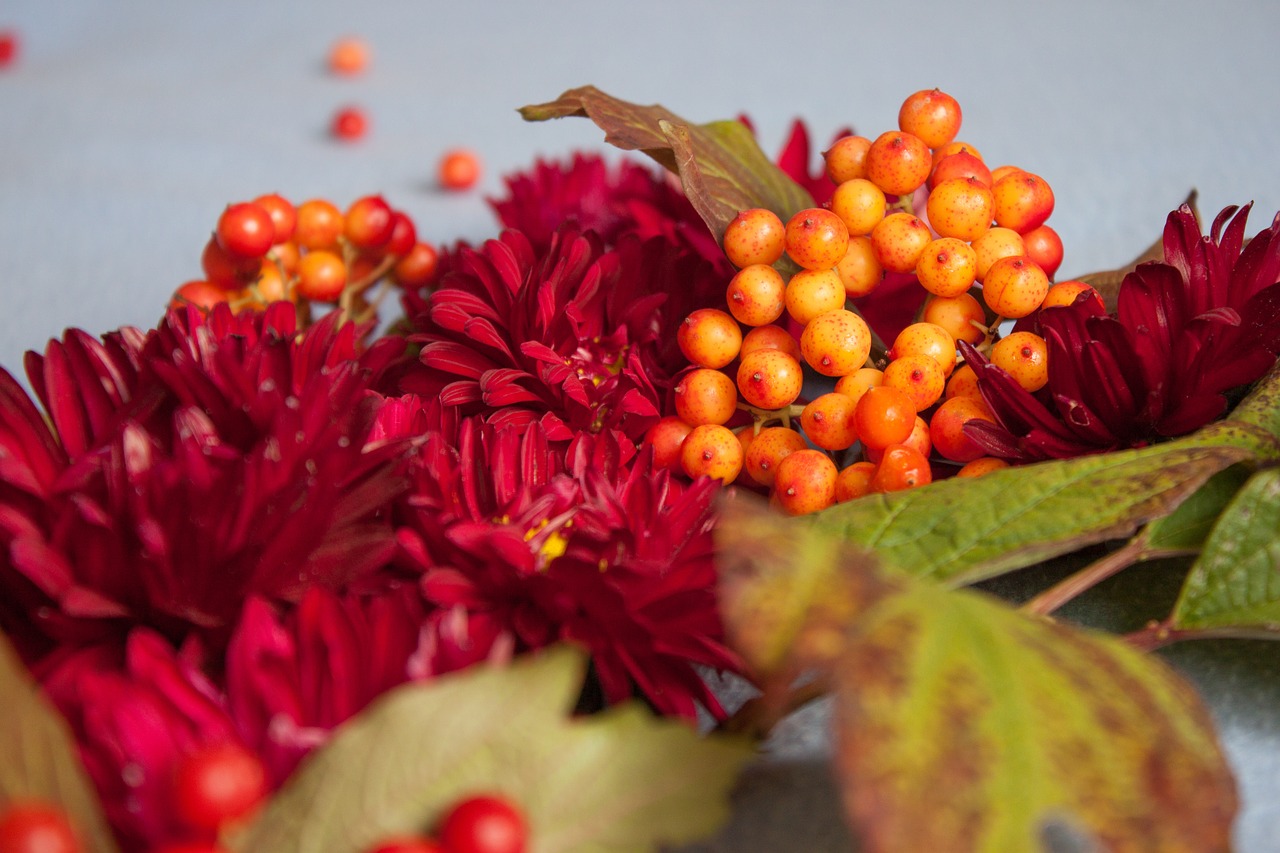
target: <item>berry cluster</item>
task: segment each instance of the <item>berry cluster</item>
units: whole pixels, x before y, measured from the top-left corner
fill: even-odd
[[[523,853],[527,848],[528,827],[526,818],[519,808],[500,795],[484,794],[464,798],[449,808],[440,821],[435,836],[406,836],[387,839],[368,853]]]
[[[201,256],[204,278],[186,282],[175,291],[170,307],[192,304],[206,311],[223,301],[236,310],[260,310],[275,301],[290,301],[305,309],[312,303],[336,304],[348,320],[361,321],[372,318],[389,285],[420,289],[435,277],[438,255],[432,244],[418,240],[413,220],[377,195],[360,197],[344,211],[325,199],[311,199],[296,206],[274,192],[249,201],[232,204],[225,209]],[[382,285],[381,291],[372,296],[375,285]]]
[[[1005,464],[989,458],[963,432],[967,420],[993,418],[978,392],[974,371],[957,359],[957,340],[973,343],[1032,393],[1047,382],[1046,342],[1028,330],[998,338],[1004,320],[1028,317],[1044,305],[1067,304],[1093,290],[1081,282],[1050,283],[1064,255],[1061,241],[1047,222],[1055,200],[1045,179],[1012,165],[990,170],[974,146],[956,141],[962,114],[956,99],[936,89],[913,93],[899,111],[899,128],[872,139],[852,135],[841,138],[824,154],[827,176],[836,184],[828,205],[799,211],[785,223],[773,212],[759,208],[741,211],[723,233],[723,251],[738,270],[728,285],[725,310],[710,307],[690,313],[677,333],[681,350],[692,365],[675,388],[675,413],[648,434],[662,462],[687,474],[768,488],[775,504],[790,514],[804,514],[874,491],[892,491],[930,483],[937,470],[971,476]],[[918,317],[884,349],[849,301],[872,293],[889,273],[913,276],[928,293]],[[834,390],[802,402],[805,368],[834,380]],[[734,431],[743,411],[751,412],[752,423]]]

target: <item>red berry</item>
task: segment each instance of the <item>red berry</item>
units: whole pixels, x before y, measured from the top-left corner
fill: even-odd
[[[30,801],[9,803],[0,816],[0,853],[79,853],[83,850],[66,816],[57,807],[41,802]]]
[[[465,799],[454,806],[444,818],[439,833],[442,845],[451,853],[522,853],[526,848],[528,829],[524,815],[504,797],[492,795],[482,795]]]
[[[372,195],[362,197],[353,202],[346,212],[344,219],[344,233],[349,242],[359,250],[368,250],[383,247],[391,238],[394,227],[394,212],[381,196]]]
[[[436,841],[428,838],[407,836],[388,839],[369,851],[369,853],[452,853],[439,845]]]
[[[19,47],[19,38],[17,32],[10,29],[0,30],[0,68],[6,67],[13,63],[16,59]]]
[[[259,758],[244,747],[231,743],[208,745],[187,756],[178,767],[174,784],[175,810],[187,824],[196,829],[215,830],[226,822],[248,816],[264,798],[267,792],[266,771]]]
[[[337,138],[348,141],[354,141],[362,138],[366,135],[368,128],[368,120],[363,110],[354,106],[349,106],[340,109],[334,116],[331,125],[332,134]]]
[[[430,243],[418,242],[394,265],[393,274],[395,282],[401,286],[413,289],[419,288],[431,282],[435,278],[438,262],[438,253]]]
[[[296,209],[292,203],[277,193],[270,193],[258,197],[253,201],[267,211],[273,221],[273,245],[277,245],[292,239],[297,221]]]
[[[474,185],[480,177],[480,161],[475,153],[464,148],[447,151],[441,159],[438,168],[438,177],[441,187],[450,190],[464,190]]]
[[[389,241],[381,248],[385,253],[398,257],[403,257],[412,249],[417,241],[416,228],[412,220],[405,213],[398,211],[394,211],[392,232]]]
[[[254,259],[263,257],[274,242],[275,226],[270,213],[262,206],[252,201],[229,205],[220,216],[215,233],[219,245],[233,258]]]

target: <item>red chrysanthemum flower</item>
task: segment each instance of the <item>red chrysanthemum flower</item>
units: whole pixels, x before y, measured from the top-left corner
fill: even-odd
[[[517,651],[568,639],[588,648],[607,702],[618,702],[639,690],[662,712],[694,717],[698,703],[718,714],[722,710],[698,674],[697,665],[736,670],[737,658],[724,646],[716,602],[711,530],[717,483],[705,478],[687,485],[654,468],[649,450],[635,457],[634,445],[603,434],[578,433],[565,452],[536,423],[522,432],[455,415],[434,405],[418,411],[413,427],[423,430],[418,475],[405,505],[399,535],[405,568],[420,573],[423,595],[439,609],[430,619],[433,648],[480,658],[490,653],[495,642]]]
[[[205,319],[194,310],[170,313],[158,328],[145,336],[130,329],[97,341],[77,331],[27,361],[30,381],[49,416],[49,423],[11,377],[0,370],[0,627],[18,638],[29,658],[56,642],[85,642],[116,635],[141,622],[178,641],[191,629],[222,630],[234,621],[247,594],[295,600],[312,584],[338,586],[380,567],[394,545],[384,509],[404,485],[397,468],[404,451],[394,446],[365,447],[378,398],[367,389],[370,381],[402,348],[391,340],[356,358],[356,329],[325,320],[298,336],[291,307],[283,303],[262,315],[234,316],[222,306]]]
[[[624,237],[615,249],[606,249],[594,232],[558,231],[542,257],[520,232],[508,231],[479,250],[461,249],[454,267],[411,319],[410,340],[421,344],[421,369],[407,371],[400,381],[401,390],[440,400],[498,425],[524,426],[539,421],[553,440],[566,441],[578,432],[616,431],[636,442],[657,419],[671,378],[683,365],[674,330],[694,308],[723,298],[724,281],[709,263],[692,253],[675,249],[659,237],[644,241]]]
[[[1280,217],[1245,245],[1244,235],[1249,208],[1228,207],[1215,219],[1209,235],[1204,237],[1192,211],[1186,205],[1169,215],[1164,232],[1164,261],[1139,265],[1121,284],[1116,315],[1110,317],[1088,299],[1040,311],[1035,321],[1048,346],[1049,385],[1033,396],[970,347],[963,346],[964,355],[979,373],[979,386],[998,424],[971,423],[965,430],[991,454],[1021,461],[1064,457],[1140,445],[1190,432],[1225,414],[1229,392],[1260,378],[1280,354]]]

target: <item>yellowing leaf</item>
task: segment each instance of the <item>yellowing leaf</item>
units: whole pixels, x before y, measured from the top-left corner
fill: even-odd
[[[1159,660],[1145,657],[1120,641],[1018,613],[977,592],[953,591],[898,575],[885,579],[872,556],[829,541],[822,531],[739,503],[722,514],[719,544],[730,570],[724,616],[733,638],[782,630],[772,643],[761,643],[772,662],[784,635],[799,639],[790,669],[817,668],[834,686],[838,776],[848,819],[864,851],[996,852],[1037,851],[1052,838],[1074,837],[1106,851],[1226,851],[1236,803],[1233,781],[1204,708],[1190,687]],[[779,601],[784,619],[769,613],[770,599]],[[786,543],[770,549],[761,544],[776,537]]]
[[[56,806],[67,814],[88,849],[102,853],[114,853],[117,849],[92,785],[79,759],[74,738],[62,717],[33,682],[6,638],[0,633],[0,742],[0,807],[10,799],[38,799]]]
[[[747,127],[738,121],[719,121],[701,125],[690,123],[660,105],[642,106],[617,99],[589,85],[566,91],[556,101],[523,107],[520,111],[525,120],[538,121],[571,116],[586,116],[605,132],[605,141],[621,149],[641,151],[680,176],[687,197],[717,239],[721,238],[728,223],[742,210],[759,206],[772,210],[785,221],[795,212],[813,205],[812,197],[768,159]]]
[[[728,790],[753,750],[743,739],[701,738],[685,723],[656,718],[641,706],[620,706],[595,716],[577,719],[568,716],[580,689],[587,659],[579,651],[562,648],[521,659],[506,668],[481,668],[392,691],[339,730],[334,740],[311,756],[233,849],[279,853],[361,853],[392,834],[428,831],[451,802],[469,794],[496,790],[521,806],[530,820],[530,853],[581,851],[653,851],[659,843],[684,843],[711,833],[728,817]]]

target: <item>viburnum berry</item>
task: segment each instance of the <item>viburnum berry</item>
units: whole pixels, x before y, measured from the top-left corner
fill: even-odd
[[[877,466],[869,461],[859,461],[847,466],[839,472],[836,482],[835,499],[838,504],[872,493],[871,482]]]
[[[481,172],[480,159],[475,152],[467,148],[456,148],[445,152],[441,157],[437,166],[437,176],[439,184],[442,188],[452,191],[460,191],[468,189],[476,184],[480,178]]]
[[[662,418],[647,430],[642,440],[642,446],[652,446],[654,451],[654,467],[680,471],[681,466],[680,449],[683,441],[694,428],[677,416],[669,415]]]
[[[346,36],[337,40],[330,49],[328,63],[330,70],[338,74],[350,76],[359,74],[364,71],[368,64],[369,58],[369,49],[367,44],[361,39],[351,36]]]
[[[866,155],[864,176],[882,189],[885,193],[899,196],[908,195],[926,182],[932,167],[932,155],[927,144],[916,135],[901,130],[884,132],[871,144]]]
[[[506,798],[498,795],[481,795],[467,798],[451,808],[440,824],[438,835],[442,846],[451,853],[525,853],[528,841],[529,828],[525,814]]]
[[[1045,223],[1022,235],[1025,247],[1025,253],[1035,261],[1044,271],[1051,280],[1061,264],[1064,254],[1064,248],[1061,238],[1053,228]]]
[[[962,110],[955,98],[935,88],[916,92],[906,98],[899,111],[898,121],[900,129],[918,136],[930,149],[936,149],[954,140],[958,133],[962,122]]]
[[[312,250],[305,254],[300,261],[297,276],[297,293],[304,298],[319,302],[337,302],[347,284],[349,275],[348,268],[340,256],[333,252],[322,250]]]
[[[964,341],[975,344],[982,340],[986,336],[985,313],[980,302],[968,291],[952,297],[931,296],[925,302],[921,312],[921,321],[936,325],[943,329],[956,341]]]
[[[425,286],[434,280],[438,266],[438,253],[432,244],[419,241],[402,257],[397,261],[392,271],[393,280],[402,287],[415,289]]]
[[[940,297],[955,297],[966,293],[976,281],[977,269],[977,254],[968,242],[954,237],[942,237],[929,243],[920,256],[915,270],[918,282],[930,293]]]
[[[369,122],[365,111],[358,106],[351,105],[340,108],[336,111],[331,121],[331,133],[335,138],[345,141],[353,142],[363,138],[367,134]]]
[[[863,178],[865,174],[865,158],[871,144],[871,139],[856,135],[847,135],[836,140],[830,149],[823,153],[825,170],[829,178],[837,185],[850,180]]]
[[[981,393],[979,389],[977,375],[970,364],[962,364],[954,372],[948,381],[944,397],[948,399],[959,396],[966,396],[981,399]]]
[[[62,811],[51,804],[34,800],[21,801],[9,801],[0,812],[0,853],[80,853],[84,850],[68,818]]]
[[[1010,318],[1019,318],[1027,316],[1039,308],[1049,289],[1049,279],[1035,262],[1024,256],[1001,258],[991,266],[983,283],[983,299],[989,309],[999,316]]]
[[[402,259],[417,243],[417,235],[416,228],[411,218],[401,211],[392,211],[393,223],[392,232],[388,242],[381,247],[381,252]]]
[[[834,269],[802,269],[793,275],[787,284],[784,294],[787,313],[798,323],[805,325],[821,314],[843,308],[846,300],[846,286]]]
[[[884,192],[872,182],[862,178],[855,178],[839,184],[833,192],[830,202],[830,208],[844,223],[848,232],[851,237],[868,235],[885,216],[887,206]]]
[[[959,140],[954,140],[934,149],[933,160],[935,165],[941,162],[948,157],[961,152],[965,152],[975,157],[979,160],[985,162],[982,154],[976,147],[967,142]]]
[[[785,229],[785,252],[797,264],[807,270],[831,270],[845,254],[849,238],[848,230],[841,218],[831,211],[823,208],[809,208],[797,212],[788,222]]]
[[[835,488],[838,472],[836,465],[826,453],[812,449],[802,449],[787,455],[778,465],[774,482],[774,498],[781,509],[789,515],[798,516],[820,511],[835,503]]]
[[[261,206],[251,201],[228,205],[219,218],[215,233],[218,243],[225,252],[235,258],[249,258],[258,259],[264,256],[274,241],[275,228],[271,215]]]
[[[344,215],[344,236],[356,249],[366,251],[380,248],[390,241],[394,227],[394,212],[381,196],[371,195],[359,198],[350,205]]]
[[[297,244],[306,250],[337,248],[339,237],[343,234],[344,228],[343,214],[335,205],[327,200],[318,198],[305,201],[296,208],[297,218],[294,238]]]
[[[914,427],[917,411],[911,398],[899,389],[882,385],[872,387],[862,394],[855,407],[855,427],[864,447],[871,449],[881,449],[893,444],[905,441]]]
[[[852,311],[841,308],[818,315],[808,322],[802,331],[800,345],[805,362],[823,375],[835,377],[847,375],[864,366],[871,349],[871,332],[865,321]]]
[[[753,352],[762,349],[776,349],[788,355],[798,362],[802,357],[799,343],[793,335],[783,327],[771,324],[753,328],[744,336],[740,351],[740,358],[745,358]]]
[[[778,410],[788,406],[799,397],[803,386],[803,371],[798,361],[780,350],[762,349],[748,354],[741,359],[737,375],[737,388],[743,399],[752,406],[767,410]]]
[[[260,269],[261,262],[259,258],[249,258],[231,255],[221,246],[215,234],[206,243],[201,256],[201,267],[207,281],[227,290],[238,290],[251,281]]]
[[[198,830],[216,830],[224,824],[244,818],[251,814],[264,799],[268,791],[265,767],[257,755],[242,746],[232,743],[207,745],[185,757],[178,765],[174,780],[173,795],[176,814],[189,826]]]
[[[1021,256],[1025,256],[1025,245],[1021,235],[1011,229],[1000,227],[993,227],[971,243],[977,257],[977,281],[983,282],[992,264],[1003,258]]]
[[[739,212],[727,226],[722,239],[722,247],[730,262],[740,269],[756,264],[771,265],[778,261],[783,254],[785,241],[785,227],[780,218],[773,211],[763,208],[751,208]]]
[[[844,287],[846,298],[857,298],[871,293],[885,279],[885,271],[876,254],[875,248],[868,236],[851,237],[845,255],[837,265],[835,270]]]
[[[713,308],[701,308],[695,310],[684,319],[677,330],[677,344],[687,360],[700,367],[718,369],[726,366],[738,357],[743,337],[737,320],[727,312]]]
[[[950,179],[963,178],[971,178],[990,188],[993,182],[991,172],[979,156],[963,147],[955,153],[945,155],[935,151],[933,168],[926,185],[931,190],[940,183]]]
[[[964,423],[976,419],[994,422],[991,411],[980,398],[971,396],[953,396],[942,403],[933,414],[929,424],[930,435],[933,448],[946,459],[957,462],[966,463],[984,455],[985,451],[963,432]]]
[[[745,471],[760,485],[771,487],[774,483],[778,465],[787,456],[796,451],[807,448],[807,444],[803,436],[793,429],[781,426],[765,427],[757,434],[746,452],[744,463]]]
[[[191,280],[178,287],[171,298],[168,307],[174,309],[192,305],[200,309],[203,313],[207,313],[216,305],[230,300],[232,292],[204,280]]]
[[[726,426],[715,424],[703,424],[694,428],[681,445],[681,468],[688,477],[695,479],[704,475],[727,484],[732,483],[742,470],[744,452],[738,437]]]
[[[273,224],[273,233],[272,246],[280,244],[292,239],[297,220],[296,207],[277,192],[258,196],[253,201],[267,212]]]
[[[940,366],[935,360],[927,356],[916,354],[908,354],[896,358],[887,365],[884,371],[884,386],[899,389],[911,399],[917,413],[927,409],[941,398],[945,389],[946,379]]]
[[[1054,208],[1054,195],[1048,183],[1037,175],[1022,170],[997,179],[991,189],[994,206],[994,217],[997,224],[1024,234],[1038,227],[1048,219]]]
[[[685,373],[680,379],[674,389],[676,412],[683,420],[692,426],[707,424],[725,424],[736,412],[737,396],[733,380],[718,370],[707,368],[696,368]]]
[[[956,348],[955,341],[945,329],[932,323],[918,322],[909,325],[899,332],[889,352],[890,358],[895,359],[908,355],[919,355],[928,357],[937,362],[942,369],[944,376],[950,376],[956,365]]]
[[[955,476],[969,478],[982,476],[994,471],[1010,467],[1009,461],[994,457],[981,457],[965,464],[958,470]]]
[[[856,403],[869,388],[883,385],[884,374],[882,370],[872,367],[864,367],[848,375],[839,378],[835,385],[835,391],[849,397]]]
[[[1050,288],[1041,304],[1041,309],[1058,306],[1071,305],[1081,298],[1082,293],[1086,303],[1092,302],[1099,313],[1105,313],[1105,303],[1100,293],[1090,285],[1081,281],[1070,280],[1054,283]]]
[[[1033,393],[1046,385],[1048,381],[1048,367],[1047,344],[1043,338],[1029,331],[1016,331],[996,342],[991,350],[990,359],[991,363],[1007,371],[1024,390]]]
[[[954,237],[966,241],[973,241],[989,230],[992,224],[994,204],[992,190],[975,177],[947,179],[936,185],[929,195],[926,207],[929,224],[941,237]]]
[[[800,420],[805,436],[817,447],[826,450],[837,451],[849,448],[858,440],[854,418],[856,403],[848,396],[833,391],[818,396],[803,407]]]
[[[780,317],[785,309],[785,297],[786,283],[782,276],[774,267],[764,264],[750,264],[742,267],[733,277],[727,289],[726,300],[730,311],[739,322],[749,326],[760,326],[772,323]]]
[[[933,237],[929,227],[920,218],[905,212],[898,212],[887,216],[871,231],[870,240],[878,260],[885,270],[900,273],[910,273],[914,271],[920,258]]]
[[[932,473],[927,459],[917,450],[904,444],[894,444],[885,448],[881,456],[871,483],[873,490],[879,492],[891,492],[926,485],[932,481]]]

